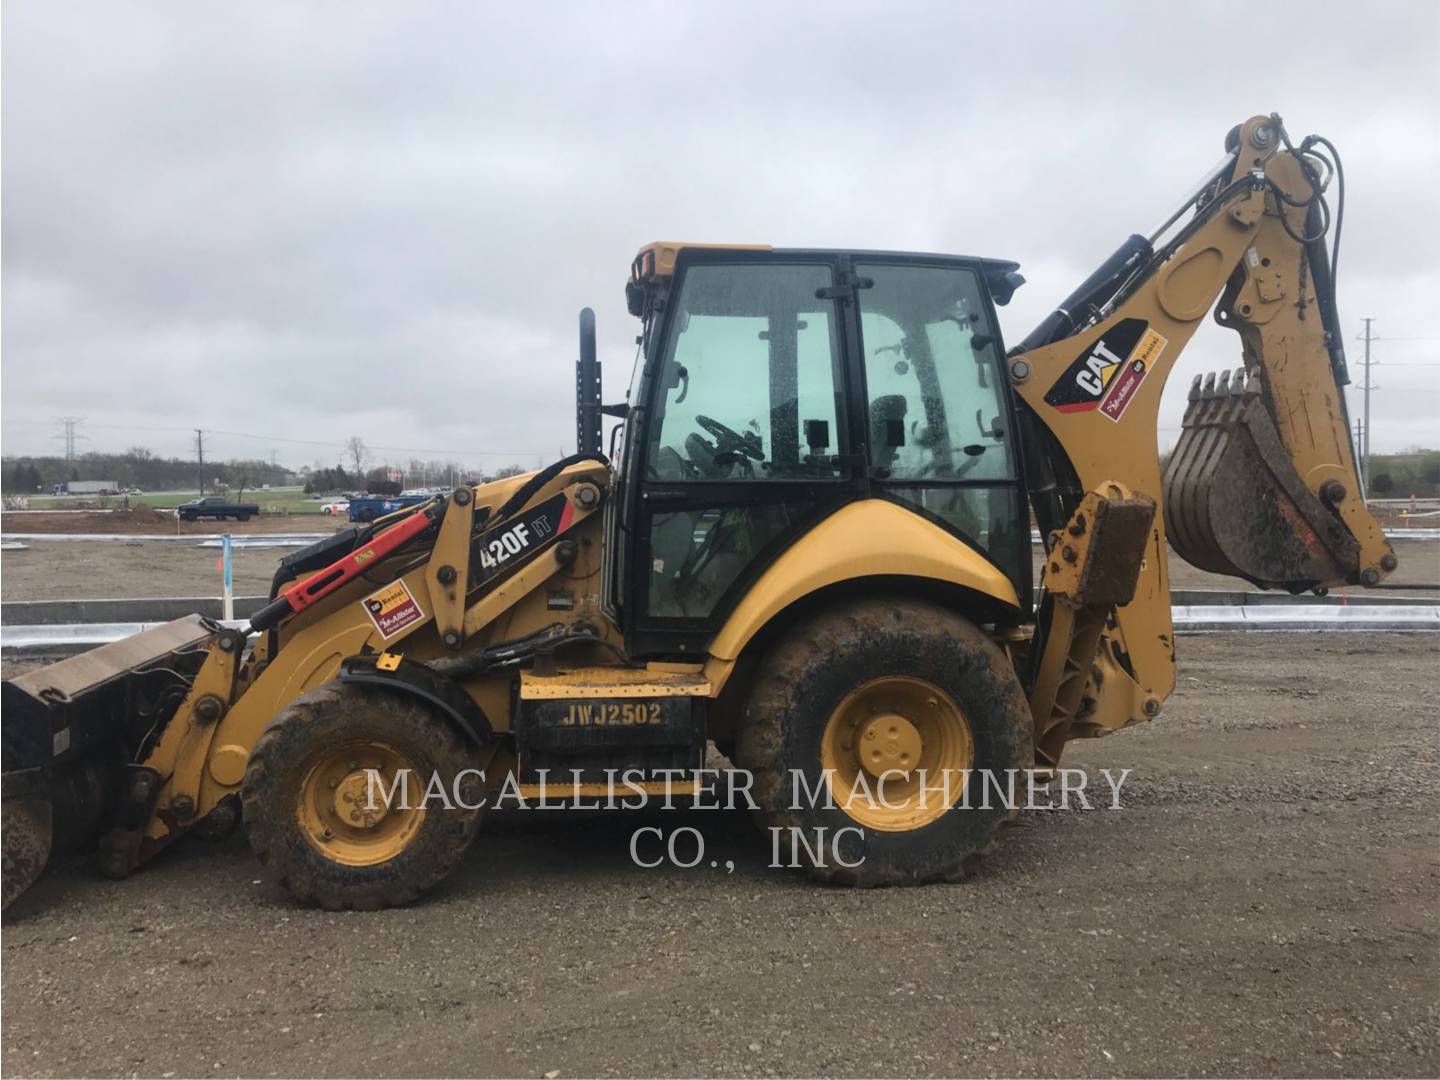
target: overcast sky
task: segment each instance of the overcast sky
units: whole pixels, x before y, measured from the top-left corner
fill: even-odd
[[[195,426],[207,429],[207,457],[275,456],[291,465],[335,461],[348,435],[359,434],[384,458],[451,457],[484,467],[551,459],[572,446],[576,311],[596,308],[608,400],[624,395],[637,325],[624,311],[623,282],[636,247],[653,238],[941,251],[1016,258],[1029,282],[1001,316],[1015,342],[1129,232],[1148,231],[1218,157],[1226,130],[1257,112],[1281,111],[1293,135],[1325,133],[1341,148],[1349,187],[1339,287],[1346,336],[1375,318],[1374,449],[1440,444],[1440,75],[1440,4],[1271,0],[1264,4],[693,3],[687,4],[93,3],[8,0],[3,23],[3,442],[5,454],[54,452],[55,416],[84,416],[82,448],[190,454]],[[1171,378],[1160,437],[1172,442],[1191,374],[1240,362],[1236,337],[1207,321]]]

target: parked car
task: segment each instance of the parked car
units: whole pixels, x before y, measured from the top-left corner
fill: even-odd
[[[348,513],[349,504],[348,500],[338,500],[326,502],[321,506],[321,512],[327,515],[336,515]]]
[[[352,497],[348,505],[348,516],[351,521],[362,522],[370,522],[403,508],[428,502],[433,496],[426,494],[412,494],[394,496],[368,495]]]
[[[177,516],[182,520],[191,521],[207,518],[218,520],[233,518],[239,521],[246,521],[253,515],[259,514],[260,508],[258,504],[248,503],[231,503],[223,497],[209,496],[189,501],[176,507]]]

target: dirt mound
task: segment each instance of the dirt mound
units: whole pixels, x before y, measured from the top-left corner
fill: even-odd
[[[144,532],[153,533],[161,530],[158,523],[151,523],[146,527],[137,527],[129,511],[118,510],[109,512],[85,511],[6,513],[0,516],[4,533],[36,534],[114,533]]]

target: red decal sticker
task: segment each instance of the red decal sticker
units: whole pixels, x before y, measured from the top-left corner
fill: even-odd
[[[425,617],[423,612],[403,581],[396,581],[365,598],[361,603],[384,640],[388,640],[410,625],[422,621]]]
[[[1138,389],[1148,370],[1145,361],[1137,359],[1129,363],[1114,379],[1100,407],[1100,411],[1112,421],[1118,422]]]

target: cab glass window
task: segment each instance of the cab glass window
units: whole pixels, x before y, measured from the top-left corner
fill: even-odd
[[[870,474],[885,494],[937,521],[983,551],[1023,590],[1028,581],[1029,531],[1004,393],[1002,358],[979,277],[968,268],[919,265],[895,266],[858,264],[862,351],[868,394],[865,411]]]
[[[837,402],[839,351],[833,301],[815,296],[832,281],[828,265],[693,265],[684,275],[661,364],[646,454],[646,479],[653,481],[757,481],[838,477],[840,472],[830,459],[839,452]]]
[[[1011,442],[1008,436],[998,351],[986,314],[981,284],[974,272],[958,267],[860,265],[857,273],[872,284],[859,291],[865,372],[869,391],[867,439],[872,469],[878,478],[900,481],[1007,481],[1017,478]]]

